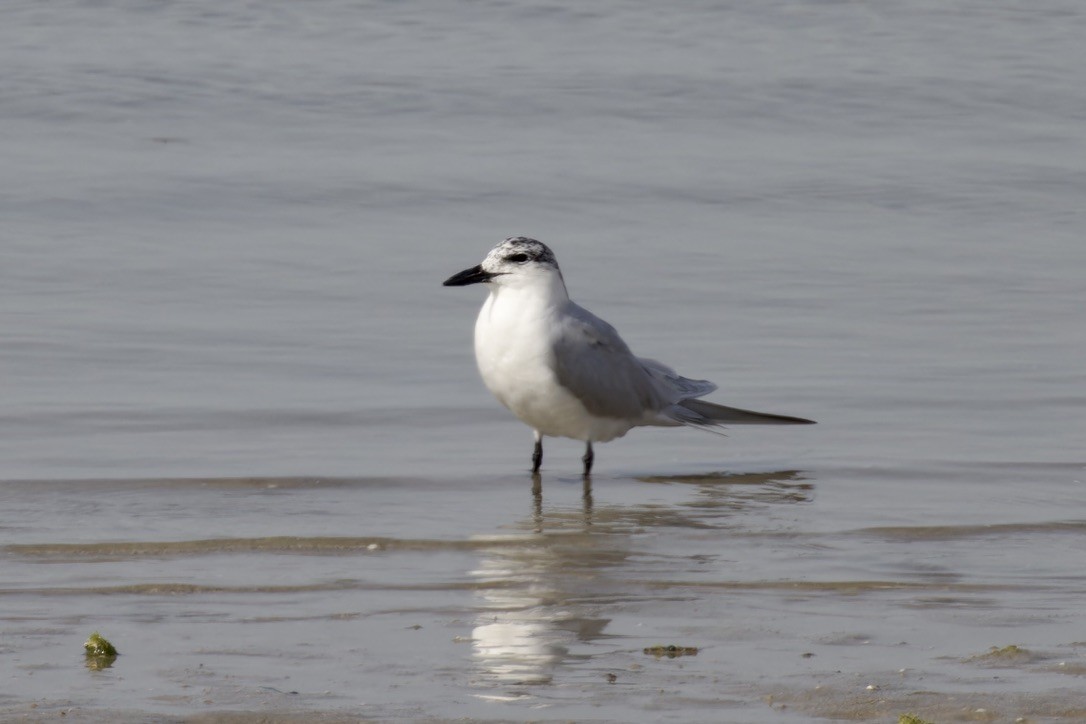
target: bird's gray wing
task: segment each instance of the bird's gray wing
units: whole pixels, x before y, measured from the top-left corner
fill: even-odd
[[[671,394],[667,395],[671,402],[700,397],[715,391],[719,387],[714,383],[707,380],[696,380],[683,377],[666,365],[655,360],[644,358],[638,358],[641,364],[657,382],[662,383]]]
[[[709,428],[713,426],[747,424],[767,425],[790,424],[815,424],[812,420],[790,416],[755,411],[725,406],[696,399],[685,399],[665,409],[663,415],[683,424],[695,427]]]
[[[577,397],[591,414],[601,417],[632,420],[641,420],[656,413],[675,401],[666,398],[642,362],[631,353],[628,347],[611,325],[571,301],[556,329],[552,345],[553,355],[552,365],[559,383]]]

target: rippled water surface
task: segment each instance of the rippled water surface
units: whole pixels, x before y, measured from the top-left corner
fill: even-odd
[[[293,720],[892,721],[909,712],[931,721],[1056,722],[1086,719],[1086,454],[1086,210],[1085,13],[1078,3],[799,2],[557,5],[485,3],[93,2],[10,3],[0,28],[0,200],[5,224],[0,253],[0,720]],[[439,286],[510,234],[534,235],[554,247],[573,298],[615,324],[636,352],[720,383],[719,402],[818,419],[817,427],[734,429],[726,439],[684,430],[640,430],[598,448],[591,486],[580,480],[579,443],[549,439],[542,478],[528,476],[531,434],[492,401],[475,374],[469,336],[483,291]],[[121,650],[112,662],[85,658],[81,644],[97,629]]]

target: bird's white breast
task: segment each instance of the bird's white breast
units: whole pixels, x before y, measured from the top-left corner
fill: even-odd
[[[515,289],[503,289],[491,293],[480,310],[475,329],[475,350],[478,367],[484,383],[496,398],[521,420],[544,435],[566,437],[582,440],[605,441],[623,435],[631,426],[625,421],[594,417],[575,396],[559,384],[552,366],[554,318],[560,311],[560,307],[539,302],[537,295],[522,293]]]

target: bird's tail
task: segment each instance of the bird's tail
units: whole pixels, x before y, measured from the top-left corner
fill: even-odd
[[[814,421],[802,418],[747,410],[720,405],[697,399],[684,399],[664,410],[664,414],[679,424],[707,429],[721,426],[747,424],[814,424]]]

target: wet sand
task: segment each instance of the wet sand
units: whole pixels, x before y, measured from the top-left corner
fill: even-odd
[[[1,550],[5,681],[0,707],[3,720],[262,722],[390,720],[677,721],[890,721],[910,712],[930,721],[1074,721],[1086,716],[1082,554],[1086,546],[1086,521],[1025,515],[992,526],[936,510],[915,525],[850,525],[847,489],[860,482],[877,489],[903,473],[839,470],[630,477],[600,475],[587,491],[579,478],[543,476],[535,494],[528,475],[478,479],[317,478],[5,482],[4,502],[21,523]],[[1027,477],[1050,492],[1082,472],[1082,466],[1002,466],[934,471],[967,498],[969,475]],[[115,644],[121,655],[101,669],[83,656],[82,641],[98,630]],[[893,493],[903,509],[913,500],[908,487]]]

